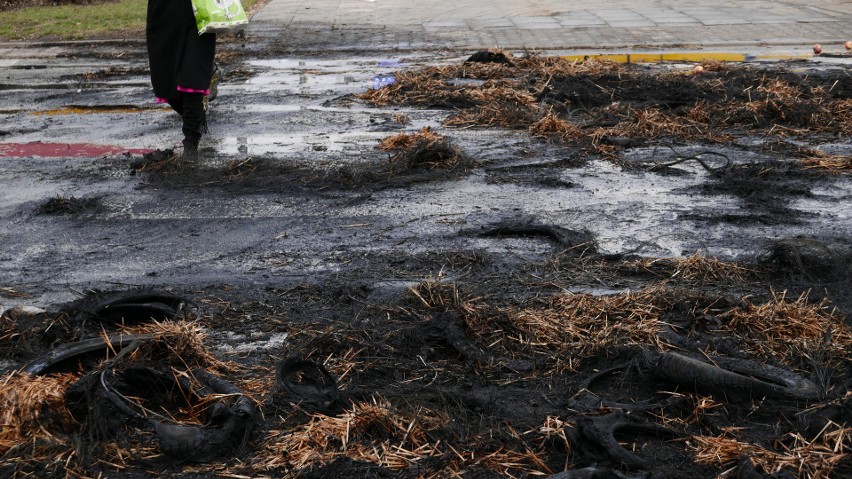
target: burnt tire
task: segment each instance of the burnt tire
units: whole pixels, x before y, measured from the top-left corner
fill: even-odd
[[[88,356],[93,356],[101,361],[107,352],[114,353],[138,341],[151,341],[163,336],[155,333],[134,335],[116,335],[105,338],[98,337],[77,342],[64,344],[29,362],[21,368],[20,372],[36,375],[65,371],[71,371]]]
[[[788,370],[752,361],[729,358],[714,358],[715,365],[699,359],[673,352],[668,352],[660,355],[654,367],[654,373],[659,377],[697,391],[703,391],[733,399],[745,399],[765,397],[781,397],[807,400],[819,398],[819,388],[812,382]]]
[[[581,417],[577,422],[577,427],[584,442],[593,444],[604,451],[609,459],[629,469],[647,469],[652,465],[651,461],[634,454],[619,443],[615,436],[620,431],[631,431],[649,436],[677,438],[678,434],[674,431],[658,424],[652,423],[636,422],[621,414],[612,414],[607,416]],[[582,449],[584,444],[574,440],[571,447]]]
[[[337,382],[323,366],[312,361],[295,358],[288,358],[276,364],[276,379],[279,389],[286,391],[300,400],[324,409],[330,407],[337,401],[339,394]]]
[[[80,320],[92,319],[111,324],[139,324],[154,321],[158,322],[176,320],[193,305],[188,299],[175,295],[154,290],[138,290],[94,293],[81,300],[74,308]]]

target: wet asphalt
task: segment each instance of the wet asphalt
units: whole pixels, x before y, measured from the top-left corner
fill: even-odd
[[[133,286],[156,286],[196,292],[225,286],[249,292],[329,281],[405,285],[443,272],[392,268],[398,258],[425,254],[481,251],[519,261],[539,261],[559,247],[541,238],[484,238],[470,232],[505,219],[525,218],[593,234],[604,253],[632,251],[651,256],[680,256],[701,252],[726,259],[750,257],[771,239],[804,236],[842,244],[852,237],[852,180],[839,175],[788,205],[796,220],[766,223],[745,215],[736,196],[699,194],[709,175],[697,165],[682,165],[683,174],[663,176],[643,170],[633,171],[599,160],[579,169],[558,169],[544,188],[529,171],[518,181],[502,181],[506,173],[565,159],[566,152],[531,138],[524,132],[440,128],[447,111],[406,108],[371,109],[350,97],[374,86],[375,76],[428,64],[462,62],[470,52],[293,53],[256,47],[250,38],[229,43],[238,59],[225,66],[226,76],[210,114],[210,133],[203,141],[198,164],[156,173],[135,168],[141,152],[175,147],[180,141],[180,118],[152,102],[143,45],[138,42],[20,48],[4,58],[0,91],[0,233],[0,287],[27,294],[1,297],[3,309],[20,304],[51,307],[90,289],[118,289]],[[425,177],[388,185],[358,182],[357,175],[387,161],[387,154],[375,149],[381,137],[417,129],[433,126],[474,159],[475,168],[446,177]],[[89,200],[90,208],[63,214],[39,213],[44,204],[56,198]],[[638,165],[665,160],[672,154],[653,149],[628,150],[624,157]],[[852,144],[842,139],[825,147],[837,154],[851,154]],[[743,215],[742,222],[701,221],[721,215]],[[341,180],[341,172],[354,172],[354,181]],[[275,45],[275,38],[260,38],[258,44]],[[761,161],[753,157],[740,157],[736,161]],[[849,68],[842,63],[824,68]]]

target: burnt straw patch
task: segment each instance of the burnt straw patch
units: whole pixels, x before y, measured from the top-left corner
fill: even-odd
[[[86,214],[96,214],[104,208],[101,197],[81,198],[71,197],[54,197],[49,199],[38,207],[35,212],[38,215],[51,215],[60,216],[64,215],[75,216],[80,216]]]
[[[768,66],[737,66],[717,64],[699,76],[676,71],[660,72],[633,66],[596,61],[574,62],[559,58],[530,56],[514,59],[513,63],[471,63],[398,72],[394,84],[359,95],[362,100],[375,105],[404,105],[455,110],[444,122],[449,127],[502,127],[529,131],[533,136],[555,140],[610,157],[625,147],[654,144],[674,140],[697,140],[724,144],[744,135],[759,135],[777,138],[848,135],[851,131],[847,120],[852,108],[852,78],[845,69],[799,73]]]
[[[376,147],[377,152],[370,152],[364,161],[356,163],[343,163],[333,158],[317,161],[308,161],[302,158],[283,159],[269,156],[229,157],[216,156],[215,161],[195,162],[184,161],[171,150],[157,151],[131,165],[132,173],[144,175],[149,182],[178,189],[218,188],[233,194],[284,193],[300,195],[324,195],[342,191],[356,195],[386,189],[404,187],[415,183],[446,180],[462,175],[474,165],[473,160],[448,137],[438,134],[426,127],[419,131],[391,135],[381,140]]]
[[[813,189],[823,178],[816,172],[804,169],[799,164],[779,161],[766,161],[761,163],[752,163],[729,166],[715,170],[710,175],[711,181],[700,186],[701,193],[708,195],[728,195],[737,198],[741,203],[745,214],[765,215],[770,218],[782,219],[792,223],[796,222],[800,213],[790,208],[790,204],[794,199],[814,197]]]
[[[843,309],[808,290],[775,291],[765,274],[788,267],[778,245],[758,262],[730,262],[700,255],[683,258],[603,258],[591,248],[567,254],[561,251],[542,262],[510,265],[505,258],[473,254],[417,255],[371,260],[368,270],[350,272],[321,283],[254,291],[227,289],[187,295],[151,290],[100,292],[39,315],[3,314],[2,360],[31,365],[66,357],[64,372],[7,372],[4,376],[0,470],[10,477],[73,475],[132,477],[153,472],[177,477],[278,475],[296,478],[348,474],[370,477],[523,477],[558,474],[625,474],[668,477],[710,477],[726,471],[778,471],[805,479],[843,476],[842,456],[849,454],[849,353],[852,337]],[[469,233],[491,235],[540,234],[569,248],[582,236],[528,222],[521,225],[494,224]],[[403,271],[442,271],[445,276],[405,282],[388,280]],[[831,266],[814,261],[800,244],[801,265],[813,274]],[[603,282],[625,286],[625,290],[596,293],[578,291]],[[848,284],[832,283],[819,290],[834,295],[848,294]],[[134,321],[114,321],[122,311]],[[165,310],[182,314],[162,317]]]

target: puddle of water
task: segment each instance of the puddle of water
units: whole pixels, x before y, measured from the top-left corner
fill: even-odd
[[[455,79],[451,79],[447,81],[448,84],[456,86],[480,86],[484,84],[486,80],[476,79],[467,79],[457,78]]]
[[[573,288],[569,288],[567,291],[571,293],[578,294],[588,294],[594,296],[604,296],[617,295],[626,293],[630,291],[630,289],[620,288],[597,287],[583,286],[585,287]]]
[[[288,337],[288,333],[275,333],[268,338],[252,341],[244,335],[228,332],[226,340],[218,342],[216,349],[226,354],[248,353],[252,352],[276,350],[281,348]]]
[[[304,59],[300,60],[292,59],[272,59],[256,60],[248,62],[248,65],[278,70],[298,70],[331,72],[340,72],[360,69],[393,68],[401,68],[407,66],[403,58],[397,59],[391,59],[380,57],[362,57],[355,60],[322,60]]]
[[[151,149],[131,149],[119,146],[84,143],[53,143],[32,142],[28,143],[0,143],[0,158],[16,158],[28,157],[61,158],[98,157],[108,155],[118,155],[128,153],[132,155],[141,155],[151,152]]]
[[[828,230],[852,224],[852,185],[838,183],[834,185],[817,187],[812,189],[813,197],[801,198],[791,202],[791,208],[800,211],[805,212],[807,217],[821,217],[823,221],[828,223],[824,228]]]
[[[350,133],[332,134],[325,133],[321,134],[294,134],[288,135],[276,134],[224,137],[217,141],[217,151],[225,155],[248,154],[256,155],[292,153],[296,152],[317,151],[339,152],[350,151],[359,152],[376,146],[387,133]]]
[[[280,91],[304,94],[316,91],[336,90],[342,85],[352,85],[359,88],[366,86],[371,82],[369,74],[351,75],[312,75],[292,73],[279,73],[260,74],[246,81],[244,85],[244,90],[263,92]]]
[[[395,76],[391,74],[383,74],[375,76],[371,79],[372,83],[371,86],[372,89],[379,89],[383,87],[391,85],[395,83]]]
[[[306,105],[291,104],[282,104],[278,105],[266,104],[251,104],[238,107],[236,109],[240,111],[260,113],[275,113],[296,112],[309,109]]]
[[[296,91],[304,93],[321,89],[330,89],[337,88],[341,85],[351,85],[376,88],[390,84],[395,80],[391,72],[406,66],[401,59],[373,58],[354,61],[324,60],[261,60],[249,62],[250,65],[268,70],[260,73],[246,81],[246,85],[250,87],[264,86],[265,91],[272,90]]]
[[[477,221],[491,222],[504,216],[511,218],[525,214],[535,216],[539,221],[575,230],[590,230],[595,236],[601,251],[608,253],[617,253],[639,248],[637,253],[667,256],[679,256],[698,247],[712,249],[711,254],[727,257],[733,257],[729,235],[759,237],[753,230],[761,225],[734,227],[725,224],[718,230],[709,231],[703,225],[677,220],[679,214],[702,208],[716,212],[739,211],[742,207],[736,198],[717,195],[710,197],[694,194],[694,187],[707,181],[704,175],[662,176],[651,173],[625,171],[607,162],[594,162],[579,170],[565,170],[562,179],[578,185],[573,188],[555,190],[512,184],[489,184],[483,176],[475,176],[455,182],[438,185],[417,187],[398,197],[401,193],[389,192],[374,195],[373,212],[396,224],[405,224],[419,217],[425,218],[443,214],[460,214],[467,218],[467,226],[457,226],[415,221],[417,232],[402,228],[392,233],[395,238],[455,235],[459,228],[466,229],[480,226]],[[522,255],[544,253],[558,247],[548,240],[478,238],[473,236],[469,244],[494,252],[512,251]],[[428,198],[428,201],[412,201],[412,198]]]

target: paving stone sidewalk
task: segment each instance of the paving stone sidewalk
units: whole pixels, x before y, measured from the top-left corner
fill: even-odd
[[[594,48],[609,49],[622,48],[639,49],[759,46],[786,46],[808,48],[811,43],[839,44],[852,37],[852,1],[777,1],[757,0],[713,2],[710,6],[706,1],[619,1],[493,0],[488,2],[435,0],[423,3],[404,0],[272,0],[254,16],[250,31],[278,34],[280,42],[293,50],[353,50],[473,48],[488,48],[568,50]]]

